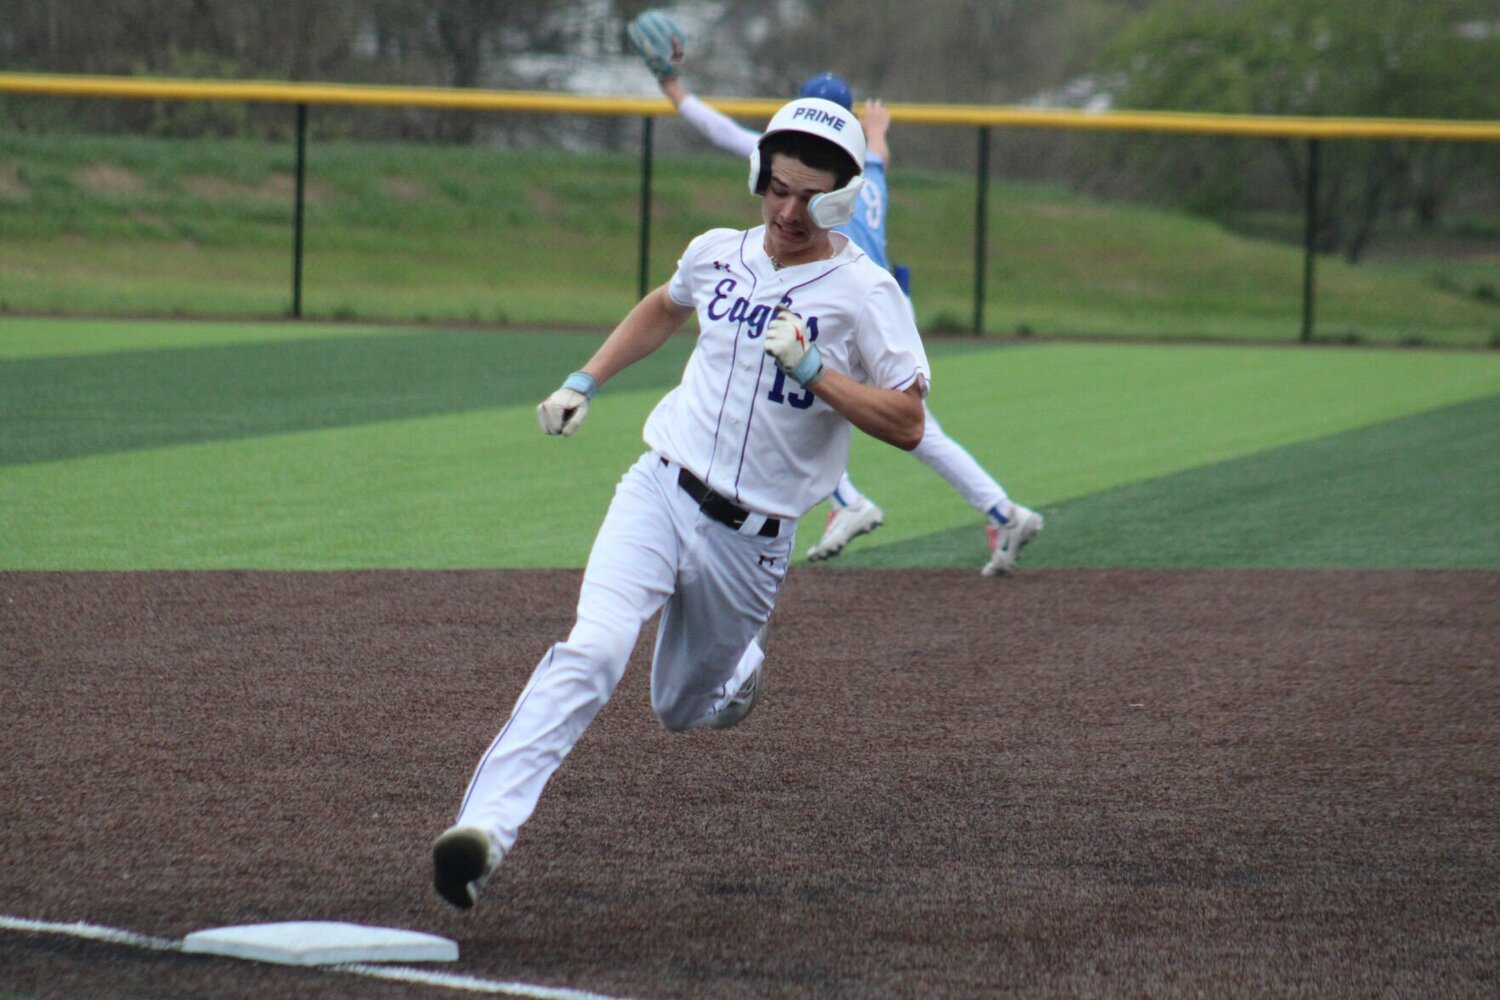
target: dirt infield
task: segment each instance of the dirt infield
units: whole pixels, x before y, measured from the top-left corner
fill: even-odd
[[[1500,573],[1030,571],[999,582],[968,572],[796,569],[775,615],[764,700],[741,728],[671,736],[650,716],[644,639],[619,692],[552,782],[536,815],[475,912],[451,913],[429,889],[429,842],[450,821],[471,769],[540,655],[571,624],[577,572],[159,573],[0,573],[0,644],[6,721],[0,732],[0,916],[96,924],[174,940],[205,926],[320,918],[410,928],[456,938],[462,955],[447,973],[642,998],[1317,995],[1496,996],[1500,987]],[[0,930],[0,992],[47,998],[400,998],[458,996],[450,989]]]

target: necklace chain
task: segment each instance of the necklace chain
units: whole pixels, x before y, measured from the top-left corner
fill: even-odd
[[[772,265],[774,270],[779,271],[790,265],[788,265],[781,260],[767,249],[766,253],[769,260]],[[831,258],[834,254],[833,250],[830,246],[830,249],[823,259]]]

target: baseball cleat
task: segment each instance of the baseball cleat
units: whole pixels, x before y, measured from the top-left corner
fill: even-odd
[[[443,899],[458,909],[467,910],[475,904],[479,890],[493,874],[505,853],[487,831],[475,826],[456,826],[450,828],[437,838],[433,846],[434,886]]]
[[[707,720],[707,726],[716,729],[726,729],[737,725],[749,715],[758,701],[760,694],[760,681],[764,666],[764,661],[733,695],[725,706]],[[769,621],[757,632],[756,641],[764,652],[767,648],[769,629]]]
[[[986,530],[992,555],[980,572],[985,576],[998,576],[1008,574],[1015,568],[1022,548],[1040,533],[1044,525],[1044,519],[1041,514],[1016,504],[1009,520],[1003,524],[992,517],[987,520]]]
[[[807,551],[807,559],[814,561],[824,560],[838,555],[853,538],[874,531],[883,524],[883,511],[869,499],[862,499],[859,504],[830,510],[822,537],[819,542]]]

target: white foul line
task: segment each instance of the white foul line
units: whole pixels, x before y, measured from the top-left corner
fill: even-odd
[[[521,983],[489,981],[450,973],[433,972],[409,967],[393,967],[365,964],[347,964],[326,967],[335,971],[344,971],[376,978],[446,987],[470,992],[511,995],[539,1000],[616,1000],[618,999],[586,991],[563,988],[551,988]]]
[[[181,951],[181,942],[162,938],[158,938],[81,922],[73,923],[52,923],[0,915],[0,929],[13,930],[37,934],[55,934],[161,951]]]
[[[475,993],[516,996],[536,1000],[619,1000],[612,997],[581,990],[545,987],[522,983],[493,981],[449,973],[433,972],[417,968],[358,963],[307,967],[395,981],[407,982]],[[182,941],[156,937],[81,922],[71,923],[47,922],[0,915],[0,930],[11,930],[35,934],[55,934],[157,951],[182,951]]]

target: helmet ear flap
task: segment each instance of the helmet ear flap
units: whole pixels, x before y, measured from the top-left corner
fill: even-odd
[[[854,176],[846,186],[834,191],[816,195],[810,201],[808,208],[809,215],[814,224],[823,229],[829,229],[849,223],[854,216],[857,200],[864,183],[863,176]]]
[[[768,183],[768,178],[762,176],[762,165],[760,149],[758,143],[749,154],[749,173],[748,180],[750,192],[754,195],[759,196],[764,192]]]

